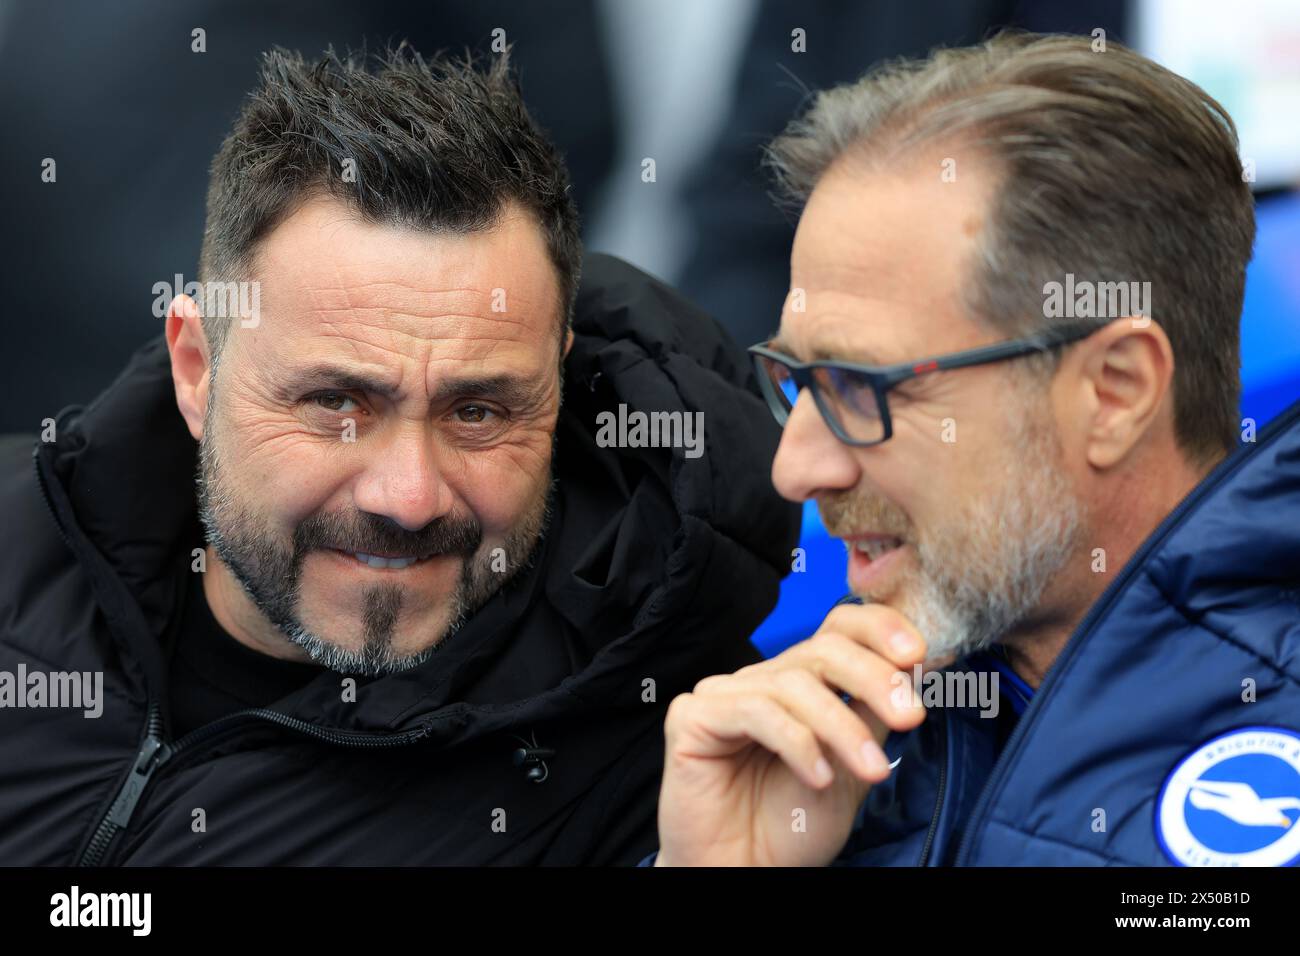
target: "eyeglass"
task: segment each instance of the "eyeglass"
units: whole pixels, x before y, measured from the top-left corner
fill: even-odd
[[[881,443],[892,436],[892,425],[886,393],[901,383],[931,372],[989,364],[1044,351],[1082,340],[1100,329],[1096,322],[1068,323],[1036,335],[895,365],[878,366],[829,361],[802,362],[758,344],[749,348],[763,394],[777,422],[784,426],[800,392],[808,388],[824,420],[838,439],[852,446],[865,447]]]

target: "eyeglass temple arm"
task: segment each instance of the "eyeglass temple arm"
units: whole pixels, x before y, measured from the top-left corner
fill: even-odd
[[[930,371],[947,370],[980,365],[1043,351],[1084,338],[1099,329],[1095,324],[1072,323],[1021,339],[996,343],[944,356],[938,356],[907,363],[901,363],[881,369],[882,385],[888,387]]]

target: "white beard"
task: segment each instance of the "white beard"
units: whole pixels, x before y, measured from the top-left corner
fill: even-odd
[[[1083,521],[1083,509],[1060,465],[1059,445],[1051,431],[1020,421],[1009,441],[1020,453],[1009,458],[1005,478],[953,532],[921,538],[915,545],[919,565],[916,590],[900,608],[928,643],[927,660],[958,659],[994,644],[1035,611],[1047,586],[1075,552]]]

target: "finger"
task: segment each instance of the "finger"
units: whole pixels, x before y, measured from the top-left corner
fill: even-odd
[[[900,731],[909,730],[920,724],[926,715],[923,704],[915,689],[913,676],[866,647],[837,632],[822,631],[807,641],[798,661],[798,666],[815,674],[820,680],[868,706],[888,728]],[[771,663],[776,666],[782,660],[778,656]]]
[[[878,782],[888,776],[888,763],[880,745],[889,732],[878,718],[866,723],[860,712],[850,706],[815,673],[802,666],[775,667],[775,658],[766,669],[756,669],[744,674],[740,672],[701,686],[700,697],[726,697],[749,694],[770,696],[812,731],[819,741],[832,749],[838,760],[850,768],[855,775],[868,782]],[[875,662],[875,666],[892,669],[889,664],[865,649],[846,641],[854,652]],[[891,715],[891,720],[920,722],[914,714]],[[892,671],[903,677],[905,686],[910,690],[910,686],[902,672]]]
[[[770,692],[784,708],[811,730],[820,742],[831,748],[842,763],[867,782],[876,783],[888,777],[888,762],[870,727],[835,693],[813,673],[802,669],[790,669],[769,674],[766,679],[771,687]]]
[[[873,650],[899,667],[910,667],[924,661],[927,651],[925,638],[903,614],[883,604],[840,605],[832,609],[825,619],[818,633],[831,632],[842,634],[855,642]]]
[[[775,700],[763,693],[738,693],[734,694],[699,696],[687,693],[673,700],[665,725],[666,746],[669,757],[694,757],[715,758],[736,753],[738,742],[751,741],[778,756],[797,778],[813,790],[820,790],[830,785],[834,777],[830,764],[811,729],[797,720]]]

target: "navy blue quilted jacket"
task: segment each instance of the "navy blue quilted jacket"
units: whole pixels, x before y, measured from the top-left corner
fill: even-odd
[[[915,731],[890,736],[885,749],[891,760],[902,758],[890,779],[869,793],[838,865],[1286,865],[1300,857],[1300,711],[1300,401],[1211,472],[1156,529],[1087,614],[1000,749],[996,722],[972,709],[935,709]]]

